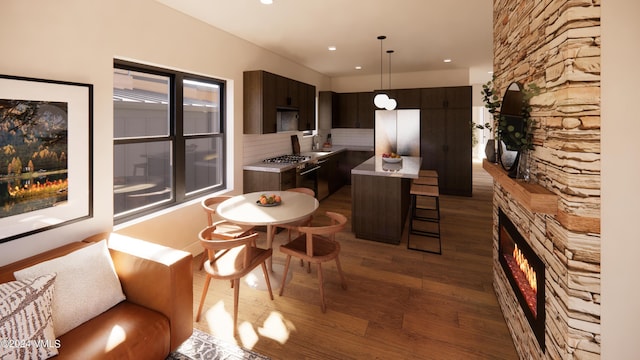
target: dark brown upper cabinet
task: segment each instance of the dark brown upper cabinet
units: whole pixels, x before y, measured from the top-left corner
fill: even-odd
[[[300,85],[298,81],[279,76],[276,76],[276,105],[281,108],[298,108],[300,105],[300,96],[299,91]]]
[[[361,92],[357,93],[334,93],[333,100],[334,98],[333,107],[337,108],[332,119],[332,128],[373,128],[374,122],[374,117],[373,92]]]
[[[276,93],[276,75],[263,71],[249,71],[243,73],[243,83],[244,89],[243,94],[244,134],[260,134],[275,133],[277,130],[277,120]]]
[[[469,107],[472,100],[470,88],[467,86],[461,86],[457,87],[425,88],[421,89],[421,109],[435,109],[458,108],[464,108]]]
[[[244,134],[264,134],[277,132],[277,109],[298,110],[299,119],[298,130],[314,130],[316,120],[315,111],[315,86],[264,71],[260,70],[243,72],[244,88],[243,96],[244,122]]]
[[[332,127],[337,128],[353,128],[357,127],[358,101],[358,93],[337,93],[337,99],[338,117],[333,119]]]
[[[298,130],[303,131],[315,130],[316,126],[315,106],[316,98],[316,88],[312,85],[304,83],[299,83],[298,91],[299,95],[299,111]]]
[[[359,128],[374,128],[375,118],[375,106],[373,103],[374,96],[374,92],[359,92],[358,95],[358,114]]]
[[[323,129],[330,128],[334,127],[334,119],[338,119],[338,94],[334,92],[330,91],[320,91],[318,95],[318,118],[319,128]]]
[[[394,91],[393,98],[397,100],[397,105],[396,109],[420,109],[421,105],[421,90],[417,88],[415,89],[398,89]]]

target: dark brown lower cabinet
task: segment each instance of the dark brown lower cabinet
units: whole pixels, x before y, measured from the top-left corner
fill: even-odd
[[[352,204],[352,230],[358,238],[394,244],[399,244],[401,240],[403,229],[410,205],[410,194],[409,194],[411,179],[403,178],[353,174],[351,182]]]
[[[259,191],[281,191],[296,187],[296,169],[293,169],[282,172],[273,172],[263,171],[245,170],[243,171],[244,193],[247,193]]]
[[[347,185],[351,184],[352,177],[351,176],[351,170],[365,161],[371,158],[375,154],[374,151],[362,151],[348,150],[342,154],[344,154],[338,164],[338,170],[342,178],[343,184],[341,185],[347,184]]]

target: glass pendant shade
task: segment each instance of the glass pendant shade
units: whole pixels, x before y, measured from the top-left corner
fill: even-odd
[[[382,109],[387,107],[387,104],[390,99],[389,99],[388,95],[387,95],[383,93],[378,93],[380,94],[375,95],[374,99],[374,103],[378,108]]]
[[[389,98],[386,103],[385,109],[388,110],[393,110],[396,108],[397,104],[396,100],[391,98]]]

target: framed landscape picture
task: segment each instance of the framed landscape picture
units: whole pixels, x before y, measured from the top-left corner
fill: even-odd
[[[86,84],[0,75],[0,242],[8,241],[93,216],[92,179],[92,108],[93,86]]]

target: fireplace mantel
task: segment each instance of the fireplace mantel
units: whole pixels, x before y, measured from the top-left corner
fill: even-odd
[[[538,184],[533,184],[515,180],[509,177],[499,164],[492,163],[484,159],[483,162],[483,167],[502,187],[531,212],[556,215],[558,211],[558,196]]]

